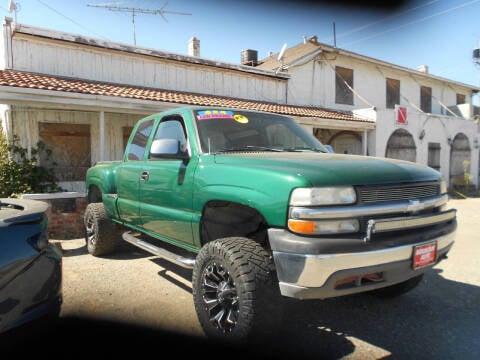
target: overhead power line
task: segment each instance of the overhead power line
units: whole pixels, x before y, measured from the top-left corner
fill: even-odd
[[[473,4],[479,2],[480,0],[472,0],[463,3],[432,14],[426,16],[406,23],[386,30],[379,32],[373,34],[369,36],[353,41],[344,46],[347,46],[363,41],[394,31],[404,27],[413,25],[430,19],[459,9]]]
[[[336,38],[340,38],[357,32],[362,31],[378,24],[406,14],[412,12],[417,11],[421,8],[432,5],[440,0],[432,0],[428,2],[393,14],[371,22],[362,25],[352,29],[346,31],[336,35]],[[332,40],[332,37],[327,40],[323,40],[322,42],[327,42]]]
[[[42,1],[41,0],[37,0],[38,2],[52,11],[68,20],[81,28],[102,38],[107,40],[109,40],[104,37],[85,27],[81,24],[69,17],[65,15],[59,11]]]
[[[145,9],[139,8],[118,6],[110,4],[87,4],[87,6],[92,7],[104,8],[112,11],[125,12],[133,14],[132,15],[133,33],[134,45],[136,45],[135,15],[140,14],[148,14],[159,15],[167,22],[168,22],[165,16],[166,13],[170,14],[183,15],[192,15],[189,13],[177,12],[164,10],[168,2],[165,2],[163,6],[159,9]]]

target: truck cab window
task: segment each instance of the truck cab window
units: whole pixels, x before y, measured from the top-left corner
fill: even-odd
[[[142,160],[144,156],[146,145],[153,128],[153,119],[143,123],[138,127],[130,145],[128,148],[128,152],[127,156],[128,160]]]

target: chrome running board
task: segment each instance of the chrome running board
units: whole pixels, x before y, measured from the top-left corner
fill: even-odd
[[[140,239],[135,236],[129,231],[122,234],[122,238],[129,243],[173,263],[187,269],[193,269],[195,263],[195,259],[187,258],[178,255],[162,248],[158,247]]]

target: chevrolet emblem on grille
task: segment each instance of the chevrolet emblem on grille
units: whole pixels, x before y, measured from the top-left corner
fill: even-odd
[[[409,205],[407,206],[407,210],[408,212],[412,212],[414,213],[422,210],[425,208],[425,204],[420,202],[419,200],[409,200]]]

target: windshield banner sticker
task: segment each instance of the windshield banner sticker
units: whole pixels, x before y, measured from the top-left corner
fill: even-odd
[[[244,124],[248,123],[249,122],[248,118],[243,115],[239,114],[234,114],[234,112],[229,110],[203,110],[197,112],[197,117],[196,115],[197,120],[218,119],[233,119],[239,123]]]
[[[198,111],[197,115],[197,119],[199,120],[212,119],[233,119],[234,115],[232,111],[226,110],[204,110],[202,111]]]

